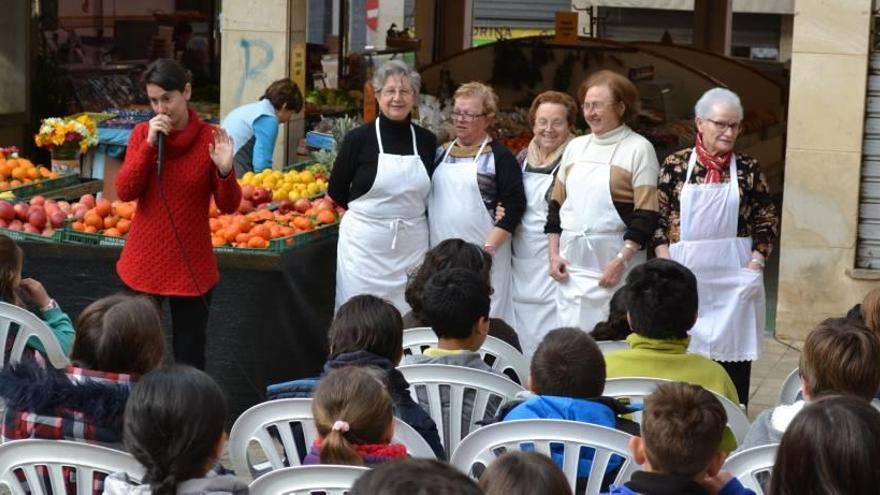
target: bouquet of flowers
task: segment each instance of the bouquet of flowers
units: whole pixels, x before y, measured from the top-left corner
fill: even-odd
[[[96,125],[89,116],[84,114],[73,118],[49,118],[42,120],[39,131],[35,136],[35,142],[37,146],[51,150],[58,148],[73,148],[78,147],[80,152],[85,153],[89,147],[98,144],[98,137]]]

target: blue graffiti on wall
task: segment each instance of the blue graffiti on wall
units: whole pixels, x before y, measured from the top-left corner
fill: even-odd
[[[236,106],[242,104],[245,88],[250,80],[259,79],[263,79],[262,74],[269,66],[272,62],[274,58],[274,52],[272,46],[267,41],[260,39],[242,39],[239,44],[244,52],[243,58],[244,60],[244,65],[239,86],[236,92],[235,101]],[[262,60],[252,55],[252,49],[261,50],[263,53]]]

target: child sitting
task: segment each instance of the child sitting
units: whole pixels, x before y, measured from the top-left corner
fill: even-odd
[[[350,495],[482,495],[482,491],[478,487],[476,483],[451,465],[436,460],[409,458],[386,463],[372,469],[360,476],[351,489]]]
[[[422,300],[424,314],[438,338],[438,345],[425,350],[422,355],[407,356],[404,360],[406,364],[439,364],[463,366],[491,372],[492,368],[484,362],[478,351],[485,340],[488,333],[491,289],[482,277],[470,270],[459,268],[453,268],[438,272],[430,278],[423,289]]]
[[[609,315],[607,319],[596,324],[593,329],[590,335],[596,341],[618,341],[626,339],[632,332],[627,318],[626,295],[626,286],[618,288],[611,299],[609,305]]]
[[[390,443],[393,436],[393,419],[391,398],[378,370],[366,367],[348,366],[330,372],[319,383],[315,392],[312,408],[316,426],[319,437],[304,460],[304,464],[328,464],[372,466],[407,456],[405,445]]]
[[[546,335],[538,347],[532,359],[528,388],[536,395],[524,402],[514,403],[507,413],[501,412],[502,421],[529,419],[558,419],[582,422],[620,429],[631,434],[638,434],[638,424],[617,416],[633,412],[613,399],[601,397],[605,386],[605,362],[601,351],[589,335],[577,328],[562,328],[553,330]],[[593,457],[589,454],[581,457],[578,470],[578,478],[587,478],[590,472]],[[561,449],[551,449],[553,459],[561,466],[564,459]],[[609,464],[609,471],[616,469],[623,459],[616,457]]]
[[[105,480],[104,495],[142,494],[147,495],[214,493],[248,494],[248,485],[216,464],[223,452],[225,444],[226,402],[222,391],[213,379],[203,372],[188,366],[176,365],[157,370],[146,375],[133,390],[125,411],[124,439],[126,448],[145,468],[143,485],[135,484],[126,473],[114,473]]]
[[[164,341],[159,313],[155,303],[149,296],[118,294],[97,300],[84,309],[77,319],[78,330],[71,355],[72,364],[63,370],[47,369],[28,359],[0,371],[0,395],[6,402],[1,435],[7,440],[33,438],[78,440],[97,443],[120,448],[122,443],[122,418],[130,388],[139,378],[159,365],[163,357]]]
[[[347,366],[373,366],[383,371],[393,403],[394,415],[416,429],[431,446],[438,458],[446,458],[434,421],[411,397],[408,382],[396,368],[402,357],[402,339],[403,327],[400,313],[393,305],[372,295],[359,295],[351,298],[338,309],[329,331],[329,357],[323,368],[325,375],[333,370]],[[267,390],[268,399],[311,397],[317,384],[318,379],[303,379],[269,386]]]
[[[802,380],[803,399],[790,404],[785,404],[763,411],[752,424],[740,448],[745,449],[767,444],[779,443],[788,426],[804,407],[806,402],[827,394],[843,394],[858,397],[868,402],[874,398],[880,385],[880,339],[858,321],[844,318],[832,318],[824,321],[807,336],[800,358],[800,373]]]
[[[782,437],[771,476],[768,495],[874,494],[880,486],[880,472],[877,468],[880,463],[880,413],[866,401],[852,396],[826,396],[807,405],[793,420]]]
[[[626,278],[626,288],[628,317],[634,333],[626,337],[631,349],[609,353],[605,358],[608,378],[629,377],[642,377],[680,381],[700,385],[729,399],[735,403],[739,403],[737,391],[728,374],[721,365],[701,355],[688,353],[689,337],[687,332],[695,324],[698,307],[697,282],[693,273],[682,265],[672,260],[656,258],[634,268]],[[736,448],[736,441],[732,433],[727,429],[721,446],[725,452],[730,452]]]
[[[530,495],[534,494],[557,495],[572,495],[572,490],[563,472],[551,459],[541,453],[531,452],[510,451],[500,456],[492,462],[479,479],[479,484],[485,495]]]
[[[55,301],[51,299],[41,283],[31,278],[21,279],[24,255],[20,247],[10,238],[0,233],[0,300],[28,310],[33,306],[35,314],[39,317],[51,328],[65,355],[70,353],[75,333],[71,320],[67,314],[63,312]],[[42,344],[35,338],[30,338],[27,343],[30,348],[45,352]],[[7,351],[11,350],[12,340],[15,336],[11,331],[7,343]]]
[[[656,495],[703,494],[738,495],[755,494],[726,473],[719,473],[725,457],[720,445],[727,420],[724,408],[715,396],[701,387],[680,382],[660,384],[655,391],[646,398],[641,437],[631,437],[630,448],[637,463],[643,466],[643,470],[634,473],[629,481],[618,487],[613,487],[610,493],[617,495],[644,494]]]

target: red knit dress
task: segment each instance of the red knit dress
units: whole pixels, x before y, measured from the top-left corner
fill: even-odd
[[[191,109],[187,128],[172,131],[166,140],[165,157],[161,178],[162,188],[180,240],[186,252],[185,260],[171,227],[167,210],[163,206],[157,178],[157,150],[147,142],[148,123],[139,124],[132,132],[123,165],[115,180],[117,195],[123,201],[137,200],[137,209],[124,247],[117,265],[117,271],[123,282],[132,289],[149,294],[176,296],[198,296],[207,292],[220,280],[210,238],[209,207],[212,194],[220,212],[236,212],[241,199],[241,192],[234,173],[230,172],[225,179],[221,177],[209,154],[209,146],[213,139],[212,126],[203,123]],[[187,261],[192,268],[192,276],[187,267]]]

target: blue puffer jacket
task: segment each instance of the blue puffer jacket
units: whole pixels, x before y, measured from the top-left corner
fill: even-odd
[[[373,366],[381,369],[385,372],[394,409],[394,415],[418,431],[431,447],[439,459],[446,459],[446,455],[440,440],[436,425],[429,415],[412,399],[409,389],[409,384],[403,376],[387,358],[365,351],[358,351],[349,353],[342,353],[324,364],[324,374],[328,373],[334,369],[352,365],[365,366]],[[310,378],[270,385],[267,388],[267,399],[271,400],[286,398],[311,398],[319,379]]]

